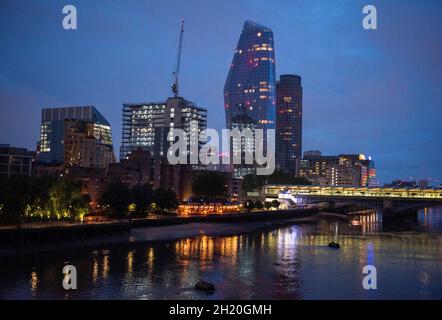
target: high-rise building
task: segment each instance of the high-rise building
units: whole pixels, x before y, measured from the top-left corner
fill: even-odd
[[[276,168],[285,171],[294,175],[298,175],[299,171],[299,163],[302,157],[302,94],[301,77],[297,75],[281,75],[279,80],[276,84],[276,157]]]
[[[252,126],[258,129],[264,129],[264,148],[266,148],[266,129],[275,129],[275,59],[273,33],[271,29],[267,27],[252,21],[246,21],[243,27],[233,58],[225,84],[224,91],[224,97],[227,129],[232,129],[243,125],[237,122],[238,119],[251,119],[252,123],[243,124],[248,127]],[[245,174],[253,174],[254,171],[247,170],[245,165],[234,165],[235,176],[241,176]]]
[[[129,154],[137,149],[141,149],[154,153],[155,143],[155,129],[165,125],[164,120],[164,115],[166,107],[166,102],[152,102],[149,103],[123,104],[123,108],[122,145],[120,151],[120,160],[127,159]]]
[[[207,110],[196,106],[195,104],[180,97],[169,98],[166,102],[149,103],[123,104],[122,146],[120,152],[120,160],[127,159],[129,154],[135,150],[140,149],[148,151],[155,156],[166,157],[168,148],[171,143],[168,140],[168,135],[173,135],[173,129],[182,129],[186,132],[188,139],[198,139],[198,134],[203,130],[207,128]],[[196,121],[198,125],[198,132],[191,132],[191,121]],[[198,140],[196,144],[201,144]]]
[[[35,152],[31,152],[24,148],[20,148],[12,147],[7,144],[0,144],[0,178],[10,178],[16,176],[31,176],[33,167],[33,163],[35,155]]]
[[[92,124],[90,132],[96,140],[96,144],[105,146],[113,153],[111,127],[109,123],[94,106],[80,106],[76,107],[56,108],[46,108],[42,110],[41,127],[39,146],[37,161],[41,164],[64,164],[66,159],[65,144],[66,124],[71,123],[68,121],[78,121]]]

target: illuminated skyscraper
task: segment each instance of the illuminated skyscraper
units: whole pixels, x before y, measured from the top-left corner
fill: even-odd
[[[299,171],[299,163],[302,157],[302,94],[301,77],[297,75],[281,75],[280,79],[276,84],[276,168],[288,172],[294,175],[298,175]]]
[[[173,129],[183,129],[186,133],[189,139],[198,139],[198,134],[207,127],[207,110],[199,107],[194,103],[179,97],[173,97],[164,102],[152,102],[132,104],[123,104],[123,111],[122,144],[120,152],[120,160],[127,159],[129,154],[138,149],[149,151],[152,155],[159,156],[166,156],[170,143],[168,140],[168,135],[173,134]],[[191,132],[191,121],[196,121],[198,125],[197,132]]]
[[[264,136],[266,138],[266,129],[275,129],[275,60],[273,34],[271,29],[260,24],[250,21],[246,21],[236,48],[233,59],[224,88],[224,96],[227,128],[231,129],[239,126],[236,119],[246,118],[252,120],[252,125],[258,129],[265,129]],[[240,166],[235,166],[235,175],[240,176],[247,174],[253,174],[253,171],[247,170],[242,170]],[[251,127],[250,122],[246,126]]]

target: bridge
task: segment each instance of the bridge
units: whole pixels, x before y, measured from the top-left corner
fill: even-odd
[[[396,214],[411,211],[415,211],[423,208],[437,206],[442,206],[442,189],[438,188],[370,188],[364,187],[360,188],[350,187],[331,187],[309,186],[285,185],[265,185],[264,191],[267,201],[278,199],[291,199],[297,202],[340,202],[360,205],[364,207],[381,211],[387,214]]]

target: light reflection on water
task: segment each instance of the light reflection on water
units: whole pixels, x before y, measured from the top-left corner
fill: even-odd
[[[141,244],[106,246],[92,249],[80,248],[67,252],[54,252],[4,258],[0,266],[0,298],[39,299],[269,299],[442,299],[442,228],[442,207],[420,211],[414,224],[405,224],[405,231],[397,231],[404,226],[392,228],[392,233],[387,229],[376,212],[368,212],[361,216],[354,216],[350,222],[322,221],[314,225],[289,226],[242,235],[223,237],[201,236],[195,239],[184,239],[176,241]],[[78,290],[66,292],[62,287],[61,270],[65,261],[76,266],[78,273]],[[362,288],[362,267],[368,264],[376,265],[378,272],[378,291],[367,291]],[[217,289],[213,295],[198,292],[193,288],[198,279],[204,279],[215,284]],[[342,245],[340,250],[329,249],[327,245],[330,241],[337,241]],[[416,231],[429,231],[437,233],[425,233]]]

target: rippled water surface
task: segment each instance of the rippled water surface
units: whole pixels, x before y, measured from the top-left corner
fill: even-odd
[[[421,210],[414,220],[389,225],[381,222],[378,213],[370,213],[354,217],[351,222],[322,221],[312,225],[297,225],[236,236],[218,237],[203,236],[193,239],[145,244],[114,245],[0,258],[0,298],[5,299],[217,299],[442,299],[442,208]],[[78,273],[78,290],[66,292],[62,287],[62,268],[65,263],[75,265]],[[369,264],[377,267],[378,289],[367,291],[362,288],[362,267]],[[198,278],[213,282],[217,289],[212,295],[195,291],[194,286]],[[341,243],[341,250],[331,249],[327,245],[331,240]]]

